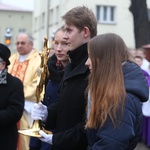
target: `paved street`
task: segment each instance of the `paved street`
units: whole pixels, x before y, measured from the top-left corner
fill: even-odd
[[[150,147],[148,147],[143,143],[141,141],[141,144],[140,142],[134,150],[150,150]]]

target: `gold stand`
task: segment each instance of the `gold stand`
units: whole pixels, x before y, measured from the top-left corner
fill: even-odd
[[[36,92],[37,102],[41,101],[42,99],[43,101],[44,96],[42,96],[46,93],[44,92],[45,90],[45,81],[47,80],[48,76],[49,75],[47,66],[48,56],[50,51],[49,42],[46,36],[44,39],[45,40],[44,43],[44,47],[41,53],[40,52],[41,59],[41,63],[40,67],[37,72],[37,74],[39,77],[37,81],[37,85]],[[46,133],[48,134],[52,134],[52,132],[45,130],[44,127],[43,128],[40,120],[37,121],[34,121],[34,122],[31,128],[29,129],[18,130],[19,133],[25,135],[33,137],[41,137],[41,135],[39,133],[40,130],[42,130]]]
[[[40,130],[42,130],[42,127],[41,129],[39,121],[34,121],[32,128],[30,129],[18,130],[19,133],[25,135],[35,137],[41,137],[41,135],[39,133]]]
[[[52,132],[45,130],[41,125],[40,127],[40,122],[38,121],[34,121],[32,128],[30,129],[18,130],[19,133],[25,135],[33,137],[38,137],[38,138],[42,137],[39,133],[40,130],[42,130],[46,133],[48,134],[52,134]]]

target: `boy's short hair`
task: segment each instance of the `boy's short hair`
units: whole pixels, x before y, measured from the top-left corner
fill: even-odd
[[[78,6],[74,8],[73,8],[66,13],[66,14],[62,16],[62,18],[65,22],[68,25],[72,25],[79,29],[80,31],[84,29],[84,27],[88,27],[90,31],[90,34],[91,38],[97,35],[97,21],[95,16],[93,12],[93,11],[88,8],[84,6]]]

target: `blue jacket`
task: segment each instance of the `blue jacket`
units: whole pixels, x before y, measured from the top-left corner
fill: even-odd
[[[125,88],[127,93],[125,103],[123,116],[119,116],[121,114],[118,114],[118,118],[119,117],[117,126],[115,128],[113,125],[109,117],[103,127],[96,130],[92,129],[87,129],[87,135],[89,146],[89,150],[117,150],[115,149],[122,150],[133,150],[136,146],[141,136],[142,124],[142,117],[143,119],[142,113],[141,102],[144,102],[148,100],[149,91],[148,90],[148,85],[144,75],[143,74],[140,68],[135,64],[131,62],[127,62],[122,66],[123,71]]]

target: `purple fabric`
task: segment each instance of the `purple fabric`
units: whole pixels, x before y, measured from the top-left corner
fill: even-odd
[[[142,131],[142,140],[147,144],[145,145],[150,146],[150,117],[143,116],[143,120]],[[150,75],[144,70],[142,70],[145,77],[146,77],[148,84],[149,88],[150,86]]]
[[[147,144],[145,145],[150,146],[150,117],[145,117],[144,115],[143,120],[142,133],[142,140]]]
[[[148,84],[149,88],[150,86],[150,75],[144,70],[142,70],[145,77],[146,77]]]

